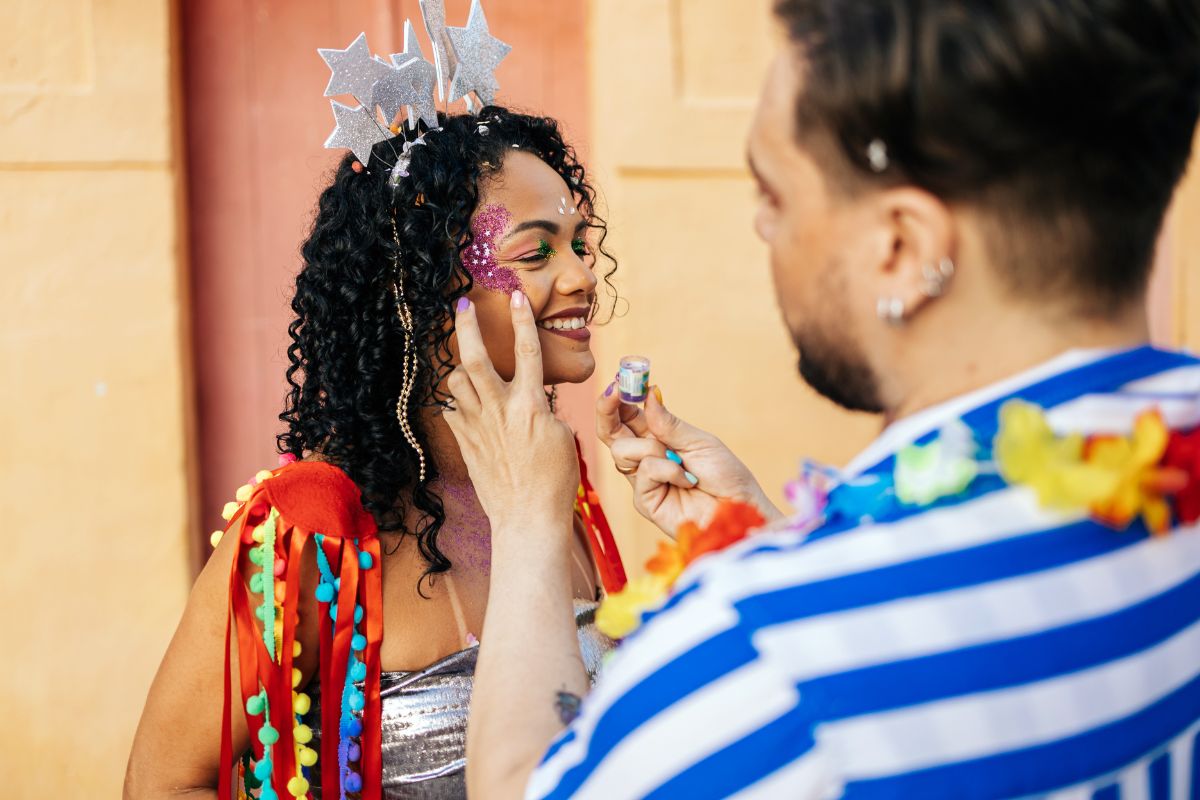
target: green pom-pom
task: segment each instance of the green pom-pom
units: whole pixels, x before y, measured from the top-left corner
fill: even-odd
[[[263,712],[265,707],[265,700],[261,693],[249,698],[246,702],[246,709],[247,713],[257,716]]]
[[[279,733],[275,728],[269,725],[264,725],[260,730],[258,736],[260,742],[265,745],[272,745],[279,740]]]

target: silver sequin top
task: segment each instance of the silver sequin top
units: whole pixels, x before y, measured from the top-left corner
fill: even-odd
[[[465,797],[465,745],[468,711],[478,650],[477,646],[452,654],[417,672],[385,672],[381,674],[383,800],[458,800]],[[613,648],[613,642],[595,629],[594,620],[597,603],[576,599],[575,614],[582,656],[590,680],[594,680],[604,655]],[[319,680],[314,680],[307,691],[314,700],[306,721],[314,730],[314,743],[309,746],[319,750],[320,724]],[[313,770],[313,797],[321,799],[318,770]]]

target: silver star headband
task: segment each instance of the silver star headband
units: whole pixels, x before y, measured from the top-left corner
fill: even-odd
[[[499,87],[493,72],[512,48],[490,34],[480,0],[473,0],[466,27],[458,28],[446,26],[444,0],[420,0],[422,17],[432,45],[434,60],[432,64],[425,59],[411,22],[405,21],[404,52],[391,55],[390,62],[370,53],[364,32],[345,49],[318,49],[332,73],[324,96],[351,94],[361,105],[352,107],[331,99],[336,127],[323,145],[327,148],[349,148],[366,168],[374,145],[399,133],[403,124],[416,131],[418,121],[424,122],[427,131],[438,129],[437,100],[448,98],[447,104],[463,99],[470,114],[492,102]],[[423,135],[403,147],[392,170],[393,182],[406,175],[412,145],[423,144]]]

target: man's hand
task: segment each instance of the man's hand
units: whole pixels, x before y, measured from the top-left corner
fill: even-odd
[[[704,525],[715,510],[719,499],[731,499],[753,504],[770,521],[784,516],[769,500],[748,468],[715,436],[691,425],[669,412],[663,404],[660,390],[656,386],[647,399],[644,409],[620,402],[619,394],[611,386],[597,403],[597,436],[610,450],[616,466],[631,482],[636,509],[670,536],[674,536],[680,524],[688,520]]]

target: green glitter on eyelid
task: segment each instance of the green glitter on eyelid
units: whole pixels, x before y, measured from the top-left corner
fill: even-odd
[[[547,259],[556,255],[556,251],[552,248],[548,242],[543,239],[538,239],[538,252],[541,257]]]
[[[572,241],[572,250],[578,255],[585,255],[588,253],[586,240],[579,238]]]

